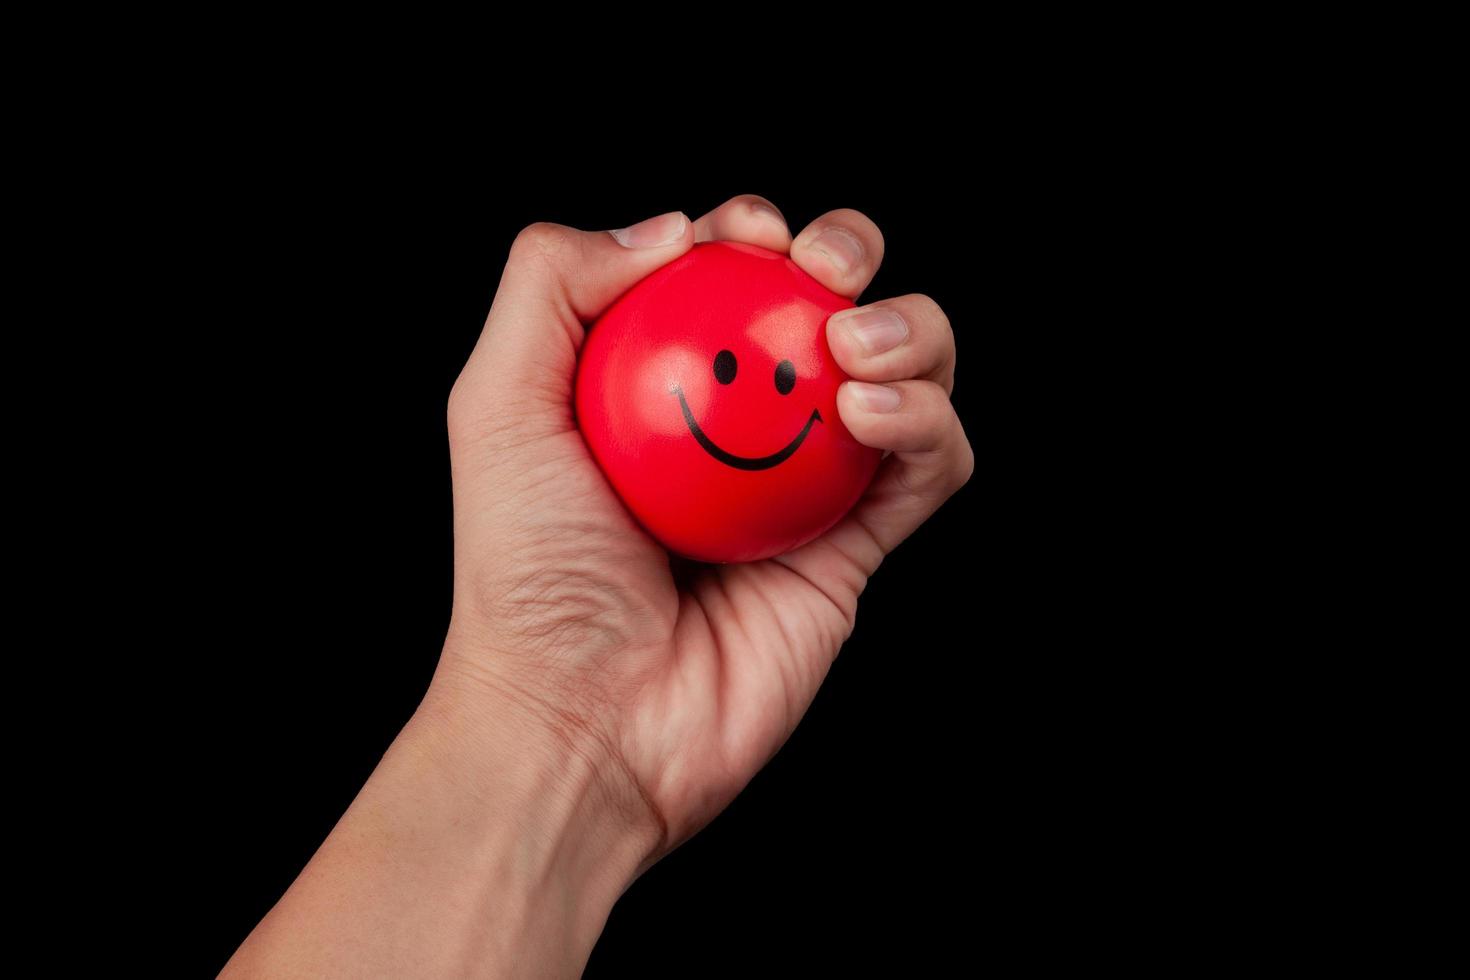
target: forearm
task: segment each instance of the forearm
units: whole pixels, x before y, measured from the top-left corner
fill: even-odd
[[[523,706],[485,701],[464,689],[437,683],[392,745],[351,806],[292,886],[231,959],[221,976],[578,976],[614,904],[659,840],[655,825],[638,819],[635,802],[623,799],[594,749],[572,738],[554,736]]]

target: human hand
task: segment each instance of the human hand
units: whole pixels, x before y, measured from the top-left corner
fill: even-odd
[[[889,451],[864,496],[833,529],[799,549],[763,562],[711,566],[672,558],[629,516],[594,462],[572,418],[574,374],[585,325],[639,280],[705,239],[737,240],[784,252],[828,289],[854,299],[867,287],[883,256],[883,238],[871,220],[853,210],[828,211],[792,239],[782,217],[762,199],[743,195],[691,223],[678,211],[611,234],[538,222],[516,236],[484,329],[448,400],[454,499],[454,607],[443,653],[423,701],[311,861],[226,965],[221,976],[572,976],[581,971],[615,901],[636,877],[719,813],[791,734],[854,625],[858,598],[880,561],[970,477],[974,455],[950,403],[956,357],[950,325],[936,303],[921,295],[902,296],[829,317],[826,336],[837,363],[856,380],[838,390],[838,412],[857,440]],[[868,314],[897,312],[906,329],[882,328]],[[854,327],[871,339],[898,343],[866,349]]]
[[[891,452],[855,508],[825,535],[785,555],[749,564],[704,565],[673,558],[638,526],[609,487],[579,433],[572,410],[575,367],[586,328],[623,292],[700,241],[728,238],[783,252],[830,290],[855,300],[870,283],[883,257],[884,241],[874,222],[855,210],[825,213],[792,239],[781,215],[763,199],[741,195],[691,223],[678,211],[619,232],[583,231],[547,222],[530,225],[514,241],[481,337],[451,392],[448,415],[455,507],[454,609],[446,647],[427,701],[451,703],[505,739],[507,718],[527,744],[569,749],[599,781],[598,795],[648,843],[634,877],[715,817],[784,743],[804,713],[854,624],[859,594],[884,557],[970,478],[974,455],[951,404],[956,352],[950,324],[938,305],[922,294],[896,297],[830,317],[826,338],[837,362],[853,379],[838,392],[838,412],[855,439]]]

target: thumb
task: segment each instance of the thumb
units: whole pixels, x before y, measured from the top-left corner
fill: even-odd
[[[588,324],[638,281],[693,247],[692,224],[682,210],[659,215],[618,230],[586,231],[551,222],[537,222],[524,228],[513,242],[483,331],[451,394],[450,403],[471,426],[478,420],[503,428],[507,420],[559,430],[572,426],[571,396],[576,360]]]

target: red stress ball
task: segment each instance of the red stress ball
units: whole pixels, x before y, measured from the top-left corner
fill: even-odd
[[[707,562],[742,562],[768,558],[796,548],[831,528],[855,503],[871,481],[883,453],[856,441],[840,420],[836,403],[837,386],[848,377],[837,365],[826,343],[827,317],[854,304],[824,287],[784,254],[744,243],[700,242],[626,291],[589,329],[579,361],[575,397],[576,418],[590,450],[615,491],[642,525],[670,551]]]

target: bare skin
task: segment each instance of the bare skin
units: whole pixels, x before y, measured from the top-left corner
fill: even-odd
[[[222,977],[578,976],[616,901],[637,877],[716,816],[788,739],[854,626],[859,595],[882,560],[970,478],[975,456],[951,404],[956,351],[950,322],[935,302],[918,293],[882,300],[833,316],[827,324],[828,346],[852,380],[838,391],[841,420],[859,441],[888,451],[868,492],[832,531],[796,551],[760,563],[690,567],[673,559],[634,522],[605,481],[575,426],[571,408],[575,363],[585,329],[621,292],[702,240],[737,240],[785,252],[819,282],[856,302],[883,260],[884,240],[872,220],[849,208],[827,212],[793,238],[778,210],[762,198],[742,194],[692,222],[677,211],[611,233],[534,223],[515,238],[481,337],[449,396],[448,419],[454,492],[455,578],[453,614],[439,665],[422,703],[308,866],[225,966]],[[904,326],[867,335],[894,345],[870,350],[855,331],[864,311],[897,312]]]

